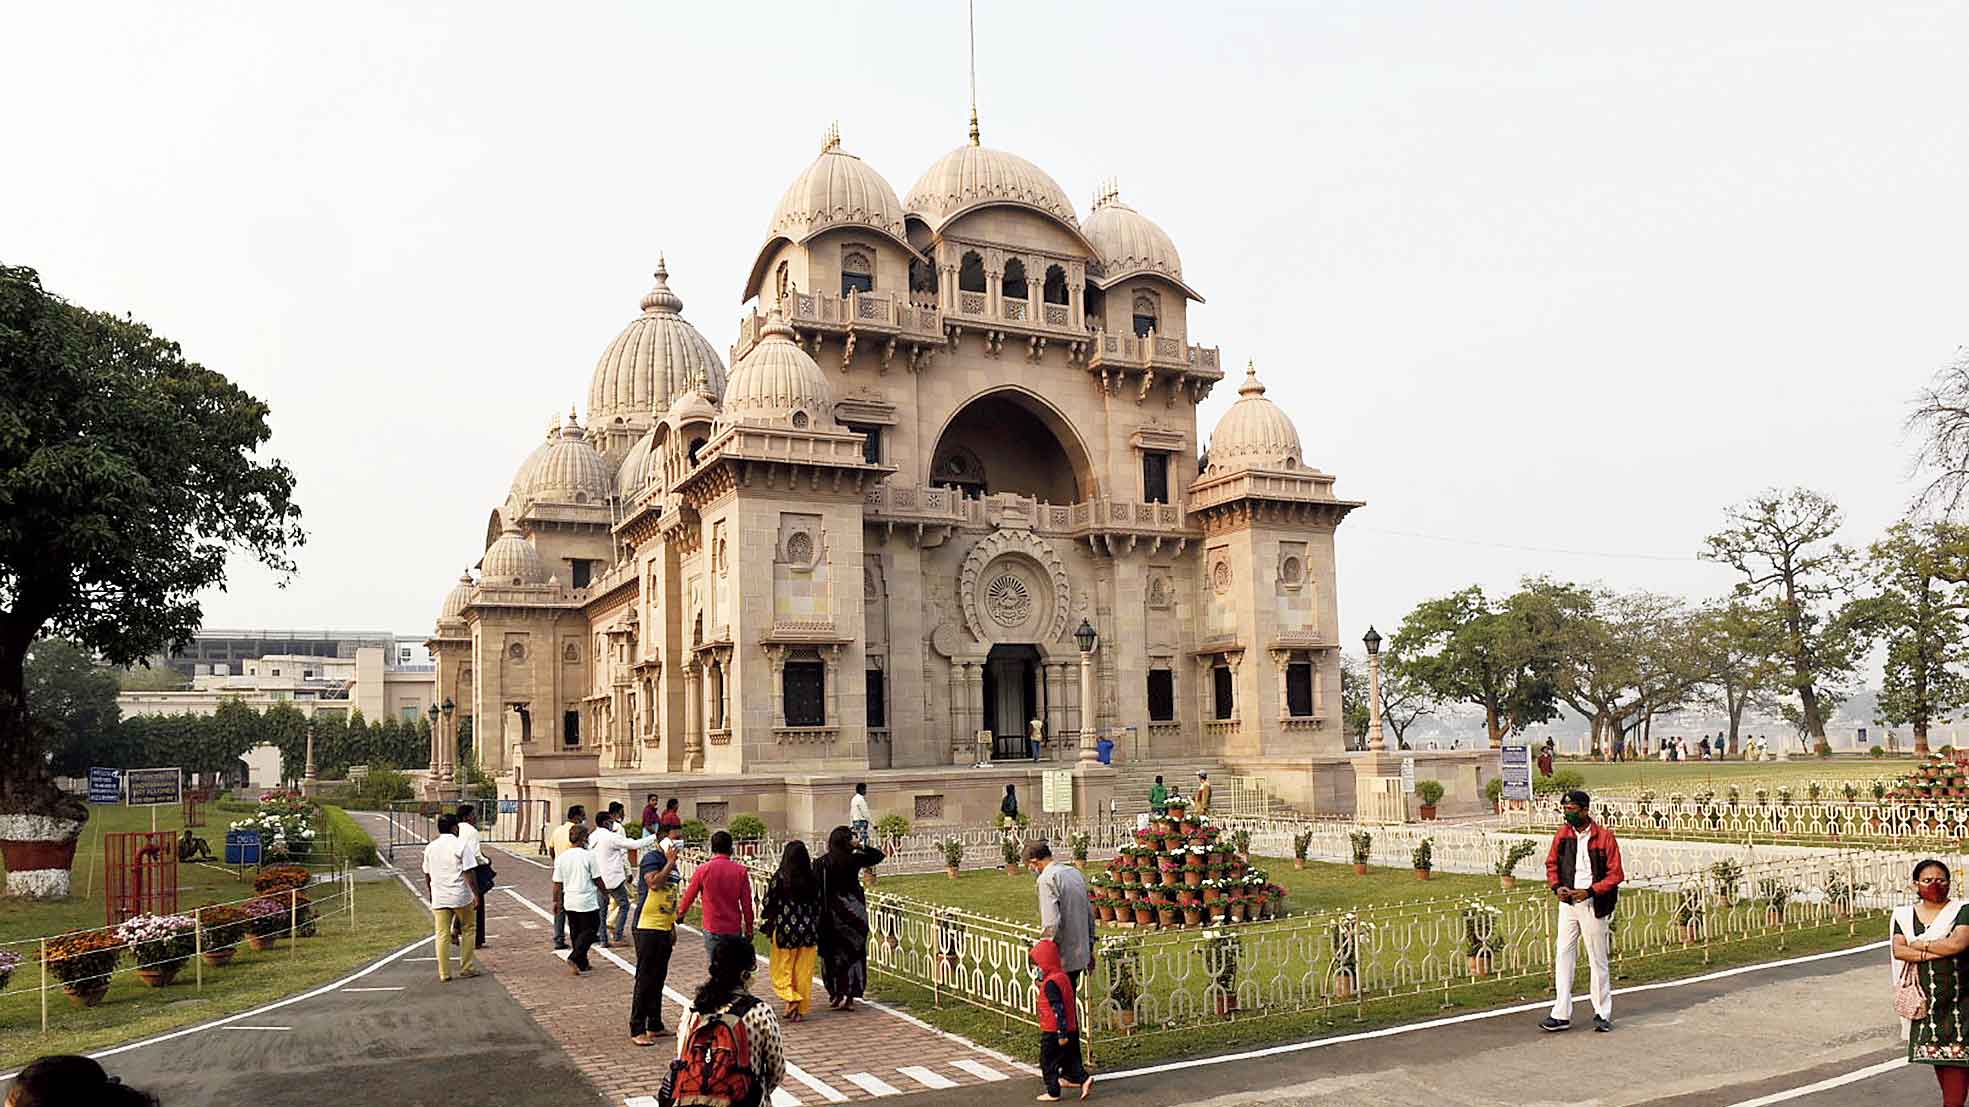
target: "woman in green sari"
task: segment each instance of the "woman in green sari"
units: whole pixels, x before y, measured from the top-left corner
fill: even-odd
[[[1895,910],[1891,928],[1894,961],[1912,963],[1929,1008],[1922,1019],[1903,1021],[1903,1034],[1909,1038],[1909,1062],[1933,1065],[1945,1107],[1968,1107],[1969,1088],[1969,1002],[1964,986],[1969,986],[1969,958],[1960,956],[1969,950],[1969,905],[1951,896],[1951,873],[1943,863],[1933,859],[1919,862],[1912,875],[1919,902]],[[1897,982],[1902,967],[1895,964]]]

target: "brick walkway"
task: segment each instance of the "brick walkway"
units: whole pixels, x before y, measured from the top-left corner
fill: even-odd
[[[634,950],[627,944],[590,952],[596,972],[580,979],[568,974],[564,961],[551,950],[551,872],[529,845],[513,850],[497,847],[493,862],[500,886],[488,901],[488,914],[505,916],[499,924],[488,923],[490,943],[480,960],[598,1088],[610,1107],[654,1107],[656,1088],[674,1052],[674,1038],[648,1049],[629,1044],[627,1022],[634,966]],[[868,1004],[847,1015],[827,1009],[824,989],[815,983],[816,1009],[803,1023],[782,1026],[789,1065],[787,1078],[771,1099],[777,1107],[852,1101],[1008,1080],[1026,1081],[1034,1068],[940,1031],[906,1015]],[[680,928],[669,971],[664,1025],[676,1029],[689,994],[704,977],[708,963],[696,929]],[[762,962],[754,980],[754,994],[778,1007]],[[374,833],[382,831],[383,815],[358,814]],[[418,860],[400,852],[397,863],[415,876]]]

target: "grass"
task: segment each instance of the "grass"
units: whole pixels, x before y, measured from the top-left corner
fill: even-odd
[[[1824,781],[1865,780],[1904,773],[1914,764],[1911,758],[1836,757],[1831,759],[1800,758],[1785,762],[1702,761],[1666,763],[1657,760],[1614,763],[1562,760],[1557,767],[1580,772],[1589,793],[1599,788],[1653,788],[1665,794],[1674,791],[1689,793],[1705,789],[1721,792],[1732,782],[1744,787],[1747,794],[1753,782],[1768,782],[1772,787],[1791,782],[1801,790],[1804,782],[1815,779]]]
[[[1290,888],[1293,913],[1411,904],[1380,953],[1363,953],[1364,963],[1405,950],[1404,964],[1438,966],[1416,978],[1433,982],[1413,990],[1298,1010],[1240,1012],[1233,1020],[1210,1018],[1206,962],[1194,960],[1195,931],[1146,932],[1143,964],[1160,966],[1144,978],[1143,991],[1203,1014],[1166,1030],[1146,1027],[1127,1037],[1096,1030],[1097,1052],[1108,1067],[1379,1026],[1437,1015],[1447,1009],[1472,1010],[1550,995],[1550,970],[1476,982],[1458,975],[1446,991],[1439,977],[1441,965],[1461,968],[1463,957],[1460,907],[1453,897],[1482,893],[1507,906],[1510,933],[1551,911],[1549,896],[1536,887],[1502,895],[1495,877],[1439,875],[1427,882],[1416,881],[1410,870],[1376,868],[1357,878],[1348,866],[1313,863],[1296,872],[1287,859],[1253,858],[1277,882]],[[1877,920],[1867,918],[1719,943],[1708,950],[1679,948],[1678,896],[1638,890],[1622,896],[1619,921],[1627,955],[1616,957],[1616,981],[1625,984],[1671,979],[1715,967],[1848,947],[1873,938]],[[945,996],[940,1007],[930,989],[877,972],[870,977],[875,996],[955,1033],[1030,1060],[1036,1058],[1036,1035],[1031,1026]],[[1032,877],[982,869],[952,881],[942,875],[882,878],[876,891],[946,904],[1030,925],[1037,918]],[[1267,983],[1325,976],[1331,967],[1322,927],[1298,930],[1296,937],[1264,937],[1272,923],[1232,929],[1244,941],[1243,968]],[[1020,966],[978,967],[1013,991],[1024,987]],[[1378,967],[1388,980],[1397,978],[1396,965],[1385,963]],[[1107,977],[1099,971],[1082,983],[1091,990]],[[1760,906],[1738,908],[1750,917],[1761,917]],[[1171,968],[1188,963],[1188,974]],[[1102,934],[1127,932],[1104,927]]]

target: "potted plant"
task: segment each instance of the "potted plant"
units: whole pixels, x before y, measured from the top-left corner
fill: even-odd
[[[1068,836],[1068,844],[1076,867],[1084,867],[1088,859],[1091,843],[1091,835],[1084,831],[1075,831]]]
[[[1758,899],[1765,905],[1765,921],[1768,926],[1784,926],[1788,902],[1795,890],[1788,884],[1778,878],[1764,878],[1758,882]]]
[[[1100,964],[1106,968],[1109,982],[1107,998],[1114,1006],[1117,1025],[1123,1035],[1132,1034],[1137,1018],[1136,1005],[1140,996],[1139,974],[1141,939],[1132,937],[1113,937],[1101,941],[1098,948]]]
[[[1195,947],[1204,959],[1203,969],[1213,982],[1208,990],[1212,996],[1215,1010],[1220,1017],[1227,1017],[1238,1009],[1236,981],[1241,953],[1241,943],[1236,935],[1228,931],[1205,931],[1202,936],[1203,940]]]
[[[242,908],[224,905],[202,907],[194,915],[201,931],[202,957],[206,964],[216,967],[227,963],[233,958],[250,927],[250,918]]]
[[[1501,887],[1506,890],[1514,889],[1516,880],[1514,869],[1536,851],[1536,844],[1528,839],[1516,839],[1506,845],[1500,847],[1494,871],[1500,880]]]
[[[710,828],[703,822],[695,818],[683,820],[680,826],[682,839],[685,844],[694,848],[702,849],[710,837]]]
[[[1494,777],[1485,783],[1484,793],[1486,801],[1492,806],[1494,813],[1501,813],[1503,809],[1502,793],[1503,785],[1501,777]]]
[[[243,906],[249,921],[248,941],[253,949],[262,951],[271,949],[279,937],[289,929],[289,906],[284,897],[259,897],[247,901]]]
[[[1420,817],[1427,822],[1437,818],[1437,806],[1446,791],[1440,781],[1431,779],[1417,781],[1415,791],[1420,803]]]
[[[738,847],[739,856],[749,858],[757,856],[760,842],[765,838],[768,829],[766,823],[758,816],[748,812],[734,817],[727,828]]]
[[[1016,831],[1006,831],[1001,836],[1001,853],[1007,875],[1015,876],[1020,872],[1023,841]]]
[[[1351,860],[1355,875],[1366,875],[1373,841],[1372,833],[1364,830],[1357,830],[1349,834]]]
[[[1250,831],[1241,828],[1232,832],[1230,837],[1231,849],[1241,863],[1249,863]]]
[[[1850,918],[1853,914],[1856,896],[1869,889],[1870,885],[1853,881],[1848,875],[1834,871],[1828,880],[1826,887],[1826,897],[1835,917],[1842,920]]]
[[[45,953],[47,972],[61,982],[72,1003],[77,1006],[92,1007],[100,1003],[111,985],[111,973],[127,946],[113,933],[103,929],[71,933],[49,941]]]
[[[934,921],[937,946],[937,969],[943,982],[954,979],[958,971],[964,936],[964,930],[959,921],[959,912],[953,908],[942,908],[936,912]]]
[[[888,855],[893,856],[901,852],[903,838],[909,833],[911,826],[910,819],[899,814],[891,813],[882,816],[875,821],[874,829]]]
[[[958,879],[965,852],[965,845],[960,837],[952,836],[942,840],[939,844],[948,877],[953,880]]]
[[[116,937],[130,948],[137,965],[136,974],[148,987],[168,986],[196,952],[196,923],[190,916],[143,914],[127,920],[116,928]]]
[[[1179,820],[1185,817],[1189,801],[1179,794],[1172,791],[1165,801],[1164,811],[1169,819]]]
[[[1411,854],[1413,868],[1418,880],[1428,880],[1433,866],[1432,852],[1433,848],[1433,838],[1424,837]]]
[[[1349,910],[1329,928],[1329,937],[1333,950],[1332,964],[1333,992],[1335,998],[1348,998],[1356,991],[1359,981],[1359,957],[1362,944],[1372,939],[1373,924],[1364,922],[1356,912]]]
[[[1185,925],[1195,925],[1200,922],[1203,910],[1200,889],[1184,886],[1176,890],[1176,903],[1183,914]]]
[[[1294,870],[1304,870],[1313,835],[1313,831],[1309,829],[1296,832],[1293,836],[1292,842],[1294,857]]]
[[[1683,944],[1688,945],[1701,940],[1705,913],[1705,905],[1702,888],[1699,883],[1693,887],[1685,888],[1680,895],[1676,912],[1676,924],[1680,930]]]
[[[1172,888],[1185,882],[1182,872],[1185,861],[1174,854],[1161,854],[1157,858],[1162,886]]]
[[[1489,975],[1494,954],[1498,944],[1496,929],[1502,913],[1500,909],[1479,899],[1473,898],[1465,903],[1462,913],[1467,970],[1472,979],[1481,979]]]
[[[1182,874],[1185,885],[1192,889],[1200,887],[1206,875],[1206,856],[1207,850],[1203,847],[1188,847],[1183,851]]]

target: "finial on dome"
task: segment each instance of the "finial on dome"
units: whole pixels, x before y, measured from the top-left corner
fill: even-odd
[[[822,149],[823,154],[840,149],[841,141],[838,120],[831,123],[824,137]]]
[[[794,341],[797,337],[797,332],[786,321],[779,309],[776,306],[769,310],[766,321],[761,330],[761,338],[778,337],[788,341]]]
[[[1094,194],[1092,208],[1097,209],[1119,202],[1118,178],[1111,177],[1105,179],[1098,184]]]
[[[977,110],[975,104],[971,108],[968,136],[970,144],[974,146],[980,146],[980,130]]]
[[[654,285],[640,302],[641,309],[647,314],[657,313],[680,314],[683,307],[682,301],[667,285],[668,272],[666,259],[660,251],[658,265],[654,275]]]
[[[1255,368],[1255,359],[1247,362],[1247,376],[1238,391],[1240,396],[1263,396],[1267,389],[1258,379]]]

